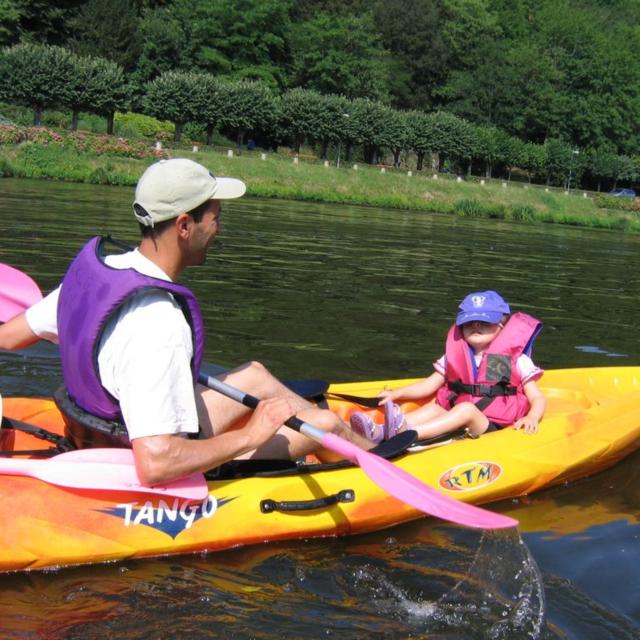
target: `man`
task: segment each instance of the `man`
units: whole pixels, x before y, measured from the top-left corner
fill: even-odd
[[[242,405],[195,383],[203,352],[203,330],[199,308],[190,291],[174,283],[186,267],[203,264],[209,246],[220,230],[221,201],[243,196],[246,186],[239,179],[214,177],[205,167],[187,159],[170,159],[149,166],[137,184],[134,209],[143,237],[136,251],[102,258],[98,240],[91,241],[72,262],[60,288],[0,329],[0,348],[24,347],[42,337],[59,341],[66,389],[79,410],[109,420],[121,416],[128,431],[140,480],[146,484],[159,484],[198,471],[205,471],[237,457],[296,458],[317,449],[317,444],[282,424],[294,414],[322,429],[334,432],[368,449],[371,445],[354,433],[331,412],[320,410],[291,392],[257,362],[247,363],[221,376],[228,383],[263,399],[253,414]],[[197,434],[200,429],[200,440],[185,436]]]

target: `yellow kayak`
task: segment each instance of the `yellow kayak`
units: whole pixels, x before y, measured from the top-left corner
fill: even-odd
[[[30,570],[131,558],[217,550],[274,540],[345,535],[369,532],[420,517],[421,513],[385,493],[354,465],[315,465],[308,461],[295,468],[258,472],[247,477],[224,477],[208,481],[208,497],[198,502],[147,493],[61,487],[31,477],[0,475],[1,506],[0,571]],[[466,502],[486,503],[531,493],[541,488],[592,474],[614,464],[640,446],[640,367],[547,370],[539,385],[549,401],[546,415],[536,436],[509,428],[476,438],[415,445],[392,462],[446,495]],[[64,423],[54,403],[50,399],[4,398],[4,415],[62,435]],[[329,406],[344,418],[363,407],[334,396],[338,394],[372,397],[382,389],[405,385],[412,380],[388,380],[330,385],[327,397]],[[0,446],[3,451],[45,449],[49,443],[15,429],[1,429]]]

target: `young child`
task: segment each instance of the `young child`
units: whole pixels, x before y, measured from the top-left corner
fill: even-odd
[[[446,343],[446,353],[434,365],[435,372],[426,379],[397,389],[384,391],[379,394],[385,415],[385,425],[377,424],[367,413],[357,412],[352,415],[350,421],[354,430],[376,443],[389,438],[408,428],[417,431],[419,439],[427,439],[465,427],[471,438],[510,425],[529,434],[536,433],[547,403],[536,382],[544,373],[529,358],[533,343],[543,326],[539,321],[524,313],[511,314],[510,307],[496,291],[484,291],[468,294],[460,305],[455,324],[450,328]],[[436,393],[436,402],[428,404],[404,415],[396,402],[424,399]]]

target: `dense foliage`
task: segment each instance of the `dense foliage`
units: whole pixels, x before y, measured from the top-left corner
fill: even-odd
[[[0,3],[1,99],[32,107],[36,124],[43,110],[58,104],[76,113],[93,110],[113,123],[114,111],[129,108],[174,121],[178,140],[184,123],[192,122],[205,128],[209,143],[216,128],[243,139],[246,134],[273,144],[285,141],[297,149],[303,141],[318,143],[323,158],[330,144],[344,144],[347,154],[357,145],[371,163],[390,153],[397,165],[404,150],[414,150],[420,168],[428,155],[437,153],[440,170],[509,175],[514,166],[550,182],[567,185],[576,178],[596,188],[637,180],[640,140],[640,0],[294,0],[62,0],[54,4],[38,0],[4,0]]]

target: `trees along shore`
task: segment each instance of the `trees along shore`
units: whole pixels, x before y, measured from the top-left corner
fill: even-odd
[[[321,93],[309,89],[293,88],[279,93],[266,83],[253,80],[232,80],[203,72],[167,71],[141,85],[116,63],[99,57],[83,56],[61,47],[25,43],[0,50],[0,101],[33,110],[33,125],[41,126],[45,110],[64,109],[72,113],[70,129],[77,130],[81,111],[105,117],[107,134],[114,133],[115,113],[133,110],[173,123],[173,143],[180,145],[184,131],[189,129],[210,145],[216,132],[234,138],[241,148],[248,139],[266,149],[276,149],[284,144],[298,152],[302,144],[314,146],[320,159],[327,159],[332,150],[338,150],[344,161],[375,165],[383,161],[398,168],[422,170],[425,166],[456,175],[510,178],[515,168],[526,175],[529,181],[567,189],[588,183],[598,190],[616,188],[619,183],[632,183],[640,172],[640,159],[614,152],[609,148],[582,149],[549,135],[543,143],[527,142],[495,126],[474,123],[447,111],[398,110],[376,100]],[[415,167],[407,166],[407,158],[415,158]]]
[[[20,44],[0,51],[0,124],[0,171],[4,175],[51,178],[105,184],[134,184],[148,162],[167,155],[187,155],[194,142],[202,149],[210,148],[214,138],[224,135],[236,152],[234,159],[205,150],[197,156],[219,173],[227,172],[245,178],[253,195],[448,212],[462,216],[557,223],[637,231],[640,226],[636,199],[619,199],[576,191],[583,177],[611,186],[634,180],[638,172],[634,159],[605,150],[580,150],[559,139],[548,138],[543,144],[525,142],[493,126],[475,124],[446,111],[401,111],[371,99],[319,93],[298,87],[279,94],[263,82],[225,79],[201,72],[167,71],[139,88],[117,63],[48,45]],[[78,130],[81,116],[87,112],[106,121],[106,136]],[[60,108],[72,116],[67,127],[43,128],[47,113]],[[14,109],[33,112],[33,127],[15,125]],[[129,122],[130,140],[115,136],[118,120]],[[297,161],[277,150],[288,146]],[[157,144],[172,144],[172,150],[158,149]],[[191,139],[185,151],[183,132]],[[133,106],[144,114],[125,112]],[[525,180],[524,184],[511,179],[513,175]],[[258,150],[250,154],[247,145]]]

